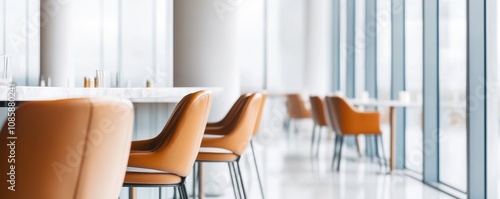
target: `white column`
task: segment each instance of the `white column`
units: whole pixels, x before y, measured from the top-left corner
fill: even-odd
[[[215,0],[211,1],[201,0],[174,0],[174,87],[196,86],[209,87],[223,87],[224,91],[215,95],[213,102],[210,120],[216,120],[222,118],[233,103],[240,94],[240,89],[239,68],[237,65],[237,45],[238,13],[239,1],[231,0]]]
[[[50,77],[52,86],[58,86],[62,87],[67,86],[73,86],[75,82],[74,77],[74,67],[71,56],[70,37],[71,17],[70,0],[41,0],[41,12],[40,41],[40,74],[46,81]]]
[[[322,95],[329,91],[331,81],[330,80],[331,75],[330,66],[331,42],[330,34],[331,28],[330,14],[332,5],[331,5],[330,1],[320,0],[312,0],[306,1],[305,22],[305,63],[304,74],[305,90],[309,93]]]

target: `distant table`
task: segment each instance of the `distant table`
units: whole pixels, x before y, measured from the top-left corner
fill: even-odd
[[[390,138],[391,142],[390,147],[390,171],[393,171],[395,167],[395,163],[396,137],[396,108],[421,108],[423,104],[415,102],[403,102],[395,100],[383,100],[379,101],[374,99],[366,100],[351,99],[347,101],[353,105],[359,106],[376,107],[389,107],[390,111],[390,130],[391,134]]]

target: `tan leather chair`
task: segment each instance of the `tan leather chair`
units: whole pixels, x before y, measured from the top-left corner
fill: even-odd
[[[237,115],[243,108],[244,103],[251,94],[252,93],[248,93],[240,96],[236,102],[233,105],[229,111],[223,119],[217,122],[209,123],[208,123],[206,128],[205,130],[205,134],[219,135],[223,135],[223,134],[228,132],[229,131],[223,129],[225,128],[229,128],[228,125],[230,125]]]
[[[72,198],[79,199],[118,198],[124,177],[129,153],[134,121],[133,107],[130,101],[116,99],[101,98],[97,99],[70,99],[50,101],[27,102],[22,104],[15,112],[15,135],[18,139],[9,139],[8,122],[4,124],[0,137],[0,150],[3,157],[7,158],[10,154],[15,152],[15,192],[7,189],[11,184],[5,180],[1,181],[0,198],[19,199],[35,198],[40,199],[65,199]],[[6,160],[0,164],[0,172],[4,175],[12,171]],[[6,144],[15,142],[12,148]]]
[[[326,127],[327,127],[326,115],[325,110],[325,106],[322,98],[318,96],[310,96],[310,100],[311,106],[312,116],[314,124],[313,129],[311,140],[311,153],[314,153],[313,150],[315,142],[316,129],[318,129],[317,148],[315,154],[317,156],[318,156],[321,139],[321,130]]]
[[[380,154],[378,154],[380,165],[384,164],[385,160],[385,156],[382,138],[382,132],[380,126],[380,114],[375,111],[358,111],[347,102],[344,98],[337,96],[329,96],[325,99],[328,114],[328,118],[327,122],[331,129],[337,133],[335,140],[334,155],[332,166],[333,168],[336,158],[337,160],[337,171],[339,171],[342,152],[342,147],[345,136],[356,136],[360,135],[371,136],[378,138],[382,151],[383,160],[380,158]]]
[[[266,92],[260,92],[260,93],[262,96],[262,101],[259,108],[258,117],[256,121],[255,127],[254,130],[254,137],[256,134],[257,136],[260,131],[260,126],[265,106],[266,101],[268,96]],[[253,138],[250,142],[254,164],[260,188],[261,194],[262,199],[265,199],[265,196],[263,187],[261,179],[257,161],[256,157],[253,142]]]
[[[236,197],[236,187],[239,191],[239,196],[246,198],[245,190],[241,176],[241,172],[239,164],[240,157],[242,155],[256,130],[256,120],[258,119],[262,101],[262,95],[258,93],[244,96],[242,110],[237,112],[234,118],[224,129],[222,136],[214,137],[204,137],[201,145],[202,147],[197,157],[196,161],[199,167],[201,167],[203,163],[212,162],[217,162],[228,163],[229,168],[231,175],[235,197]],[[209,150],[214,149],[225,150],[222,152],[214,152]]]
[[[129,167],[125,176],[124,187],[131,187],[131,193],[134,198],[135,191],[134,187],[174,187],[179,191],[181,198],[188,198],[184,182],[187,175],[190,173],[199,150],[201,142],[207,121],[212,99],[211,94],[205,91],[200,91],[186,96],[179,102],[166,125],[160,134],[153,139],[132,142],[132,148],[130,152],[128,165]]]
[[[248,93],[240,96],[226,115],[221,121],[214,123],[208,123],[204,134],[211,135],[224,135],[231,131],[225,128],[231,128],[228,126],[235,117],[243,111],[243,106],[248,98],[253,94]],[[262,96],[262,102],[259,108],[258,117],[256,121],[254,130],[253,134],[254,136],[259,133],[261,120],[267,98],[267,92],[259,92]],[[256,171],[260,188],[262,198],[265,198],[261,179],[255,154],[253,143],[253,138],[250,142],[251,149],[254,162],[254,166]]]
[[[297,127],[297,120],[305,119],[309,119],[312,117],[311,110],[307,108],[305,103],[300,94],[295,93],[295,94],[286,94],[287,102],[288,121],[286,121],[286,130],[289,131],[291,125],[292,121],[294,125],[294,129],[297,133],[298,128]]]

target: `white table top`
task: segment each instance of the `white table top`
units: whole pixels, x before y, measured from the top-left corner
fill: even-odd
[[[103,97],[125,98],[130,100],[135,103],[174,103],[179,101],[187,94],[201,90],[206,90],[214,92],[219,92],[223,90],[222,88],[214,87],[180,87],[158,88],[76,88],[54,87],[39,87],[17,86],[16,89],[16,101],[28,101],[51,100],[69,98]],[[9,87],[5,86],[0,86],[0,101],[7,101]]]
[[[353,105],[360,106],[364,106],[383,107],[398,107],[417,108],[422,107],[422,104],[417,102],[404,102],[396,100],[379,100],[373,99],[367,100],[351,99],[347,99],[349,100],[347,101]]]

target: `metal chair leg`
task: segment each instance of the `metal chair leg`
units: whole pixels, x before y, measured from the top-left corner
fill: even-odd
[[[318,157],[319,157],[320,143],[321,145],[322,135],[322,130],[325,128],[323,128],[320,126],[319,125],[318,136],[317,135],[318,139],[316,147],[316,152],[315,156]]]
[[[291,119],[287,118],[285,120],[284,118],[283,125],[283,130],[286,132],[288,132],[290,127],[290,120]]]
[[[331,165],[332,171],[335,169],[335,161],[336,161],[339,142],[339,135],[335,135],[334,148],[333,158],[332,163],[332,167]]]
[[[179,189],[182,194],[181,194],[183,199],[189,199],[189,198],[186,187],[184,184],[180,186]]]
[[[384,168],[387,168],[386,159],[385,152],[384,148],[382,135],[378,135],[377,137],[379,138],[380,142],[381,149],[382,153],[382,160],[381,160],[384,166]]]
[[[232,171],[234,175],[234,178],[236,183],[236,187],[238,191],[238,198],[242,198],[243,197],[242,194],[241,188],[240,181],[238,177],[237,170],[235,164],[235,162],[232,162],[230,163]]]
[[[196,189],[197,175],[198,175],[197,172],[197,167],[198,163],[196,161],[193,166],[193,171],[192,175],[193,179],[192,186],[192,193],[193,199],[196,199],[197,197],[196,193]]]
[[[298,121],[299,120],[294,120],[294,131],[296,135],[298,132],[298,123],[297,125]]]
[[[344,140],[344,136],[340,136],[340,139],[339,143],[340,141],[339,145],[340,144],[339,148],[338,157],[337,162],[338,160],[337,167],[337,171],[341,170],[340,169],[341,160],[342,154],[342,148]]]
[[[233,170],[231,165],[232,164],[228,162],[228,166],[230,173],[229,172],[230,176],[232,185],[234,194],[234,198],[236,199],[238,198],[237,193],[238,195],[236,188],[237,185],[235,181],[234,176]]]
[[[162,187],[158,187],[159,189],[159,193],[158,191],[159,195],[159,199],[162,199]]]
[[[245,199],[247,199],[247,197],[245,189],[243,180],[240,166],[239,162],[236,162],[236,164],[237,168],[240,181],[242,189],[243,197]]]
[[[260,190],[262,198],[263,199],[265,199],[265,196],[263,187],[259,171],[258,166],[258,165],[255,152],[253,144],[253,142],[251,139],[250,143],[253,157],[256,173],[258,179],[259,187],[260,185]]]
[[[316,129],[317,125],[315,123],[313,126],[311,140],[311,154],[314,154],[314,150],[313,152],[315,139]]]

